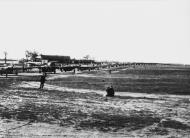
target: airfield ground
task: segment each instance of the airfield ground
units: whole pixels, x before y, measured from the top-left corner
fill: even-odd
[[[0,137],[18,137],[16,138],[24,137],[36,138],[56,137],[60,138],[65,137],[91,137],[140,137],[144,138],[151,137],[162,137],[166,138],[185,137],[190,137],[190,67],[170,67],[156,68],[152,67],[146,68],[138,67],[136,68],[130,68],[115,70],[110,75],[107,70],[91,71],[92,72],[85,71],[74,74],[70,72],[54,74],[48,74],[48,80],[45,85],[44,90],[39,90],[39,74],[19,74],[19,76],[11,76],[8,78],[0,77]],[[117,95],[113,98],[105,97],[105,88],[110,85],[113,85]]]

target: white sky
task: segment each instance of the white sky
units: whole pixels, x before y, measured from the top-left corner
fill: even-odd
[[[24,58],[26,50],[35,50],[40,53],[47,54],[66,55],[77,58],[81,58],[88,54],[94,57],[98,60],[109,60],[144,62],[184,63],[190,64],[190,0],[69,0],[65,1],[57,0],[36,0],[32,1],[24,0],[0,0],[0,58],[4,57],[3,51],[8,51],[8,58]]]

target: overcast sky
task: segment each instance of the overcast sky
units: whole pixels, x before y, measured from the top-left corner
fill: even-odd
[[[109,60],[145,62],[183,63],[190,64],[190,0],[66,0],[35,0],[37,1],[19,0],[0,0],[0,58],[4,57],[3,51],[8,51],[8,58],[24,58],[26,50],[35,50],[43,54],[66,55],[77,58],[81,58],[88,54],[98,60]]]

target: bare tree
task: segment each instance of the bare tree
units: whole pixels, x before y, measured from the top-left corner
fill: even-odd
[[[90,55],[87,55],[83,57],[84,59],[89,60],[90,59]]]
[[[34,51],[30,51],[26,50],[25,53],[27,61],[29,60],[27,59],[33,60],[31,61],[36,61],[36,57],[39,55],[38,52]]]

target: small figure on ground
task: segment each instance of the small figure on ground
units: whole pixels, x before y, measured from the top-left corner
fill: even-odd
[[[106,96],[113,97],[114,97],[115,93],[113,86],[109,87],[108,86],[106,90],[107,94]]]
[[[76,69],[74,67],[73,74],[76,74]]]
[[[111,68],[109,71],[109,74],[111,74]]]
[[[43,74],[40,79],[40,89],[43,89],[45,81],[46,81],[46,73],[43,73]]]

